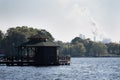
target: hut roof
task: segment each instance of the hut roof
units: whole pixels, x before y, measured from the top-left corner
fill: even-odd
[[[55,47],[59,47],[56,43],[48,41],[44,42],[39,42],[30,41],[26,42],[20,45],[21,46],[33,47],[37,47],[41,46],[39,47],[46,46],[48,47],[49,46],[53,47],[51,46]]]
[[[30,40],[28,42],[22,43],[23,44],[19,45],[19,47],[22,46],[27,46],[25,47],[29,46],[27,47],[33,47],[46,46],[51,46],[58,47],[58,45],[57,44],[53,42],[48,40],[47,35],[43,32],[39,32],[39,34],[37,34],[28,38]]]

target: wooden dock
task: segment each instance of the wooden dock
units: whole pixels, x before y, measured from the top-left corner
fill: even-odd
[[[31,59],[27,60],[23,59],[19,60],[15,58],[10,58],[12,59],[8,58],[5,58],[5,57],[1,59],[0,60],[0,65],[13,66],[36,66],[36,64],[34,60],[33,59],[29,60]],[[70,65],[70,56],[62,56],[58,57],[59,60],[57,61],[60,61],[56,64],[50,64],[46,66],[59,65]],[[43,65],[42,64],[42,66],[43,66]]]
[[[60,56],[59,59],[59,64],[62,65],[70,65],[70,56]]]

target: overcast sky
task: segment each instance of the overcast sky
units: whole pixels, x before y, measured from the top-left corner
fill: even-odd
[[[88,37],[92,39],[93,39],[93,31],[97,37],[97,40],[100,40],[104,38],[110,38],[114,41],[119,41],[120,39],[119,34],[120,36],[120,8],[120,0],[0,0],[0,29],[4,31],[11,27],[22,26],[27,26],[34,27],[40,29],[45,29],[51,33],[56,40],[69,41],[80,34],[84,34],[88,39]]]

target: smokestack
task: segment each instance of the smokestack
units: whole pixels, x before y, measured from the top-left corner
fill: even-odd
[[[87,17],[92,28],[90,29],[92,29],[93,39],[95,41],[96,41],[98,37],[99,40],[99,38],[102,33],[102,37],[105,37],[105,32],[104,34],[102,29],[101,31],[101,29],[98,25],[96,21],[90,14],[88,9],[87,8],[83,8],[85,9],[81,10],[82,14],[83,12],[86,17]],[[99,32],[100,32],[100,33],[99,34]]]

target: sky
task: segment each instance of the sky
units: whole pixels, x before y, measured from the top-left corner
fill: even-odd
[[[115,42],[118,42],[120,39],[119,35],[120,33],[120,9],[120,0],[0,0],[0,31],[1,29],[4,33],[8,28],[12,27],[21,26],[27,26],[36,28],[41,29],[45,29],[51,33],[55,39],[56,40],[60,40],[65,42],[69,42],[75,37],[81,35],[79,34],[84,34],[86,38],[91,38],[92,41],[94,36],[96,36],[96,40],[98,40],[99,41],[105,38],[110,39]]]

